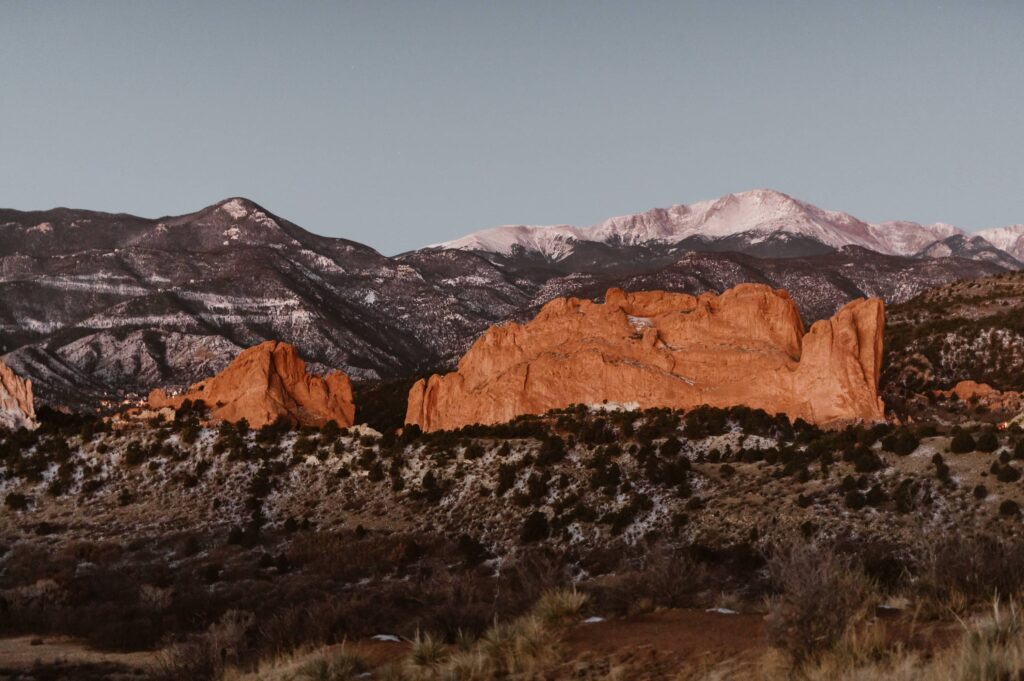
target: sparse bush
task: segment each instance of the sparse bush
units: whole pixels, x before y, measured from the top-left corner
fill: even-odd
[[[1004,517],[1020,517],[1020,507],[1018,503],[1012,500],[1008,499],[1001,502],[999,509],[999,514]]]
[[[846,507],[854,511],[863,509],[867,504],[867,499],[864,494],[857,490],[851,490],[845,494],[844,501]]]
[[[976,450],[982,452],[990,453],[999,448],[999,441],[995,433],[987,429],[978,436],[976,444]]]
[[[5,498],[5,505],[10,509],[16,511],[24,510],[28,508],[30,501],[29,497],[21,493],[15,492],[9,492]]]
[[[770,643],[788,653],[798,665],[835,646],[856,616],[869,608],[873,587],[857,564],[825,548],[807,545],[791,548],[770,558],[768,568],[777,594],[770,599],[767,626]]]
[[[1018,481],[1021,477],[1021,471],[1012,465],[1007,464],[1000,467],[997,473],[997,479],[1001,482],[1009,483]]]
[[[535,511],[528,515],[522,527],[520,538],[523,543],[529,543],[541,540],[547,538],[550,532],[549,524],[547,516],[543,512]]]
[[[963,454],[975,451],[976,443],[970,433],[961,430],[955,434],[950,443],[950,452],[957,454]]]

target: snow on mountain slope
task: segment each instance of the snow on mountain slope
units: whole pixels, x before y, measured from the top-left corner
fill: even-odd
[[[757,243],[773,235],[788,234],[808,238],[834,248],[852,245],[891,255],[913,255],[934,242],[965,232],[953,226],[945,224],[924,225],[907,221],[868,223],[842,212],[824,210],[775,190],[759,189],[729,195],[713,200],[652,210],[638,214],[612,218],[589,228],[562,225],[551,227],[529,226],[505,226],[477,232],[455,240],[434,245],[435,248],[469,250],[511,255],[516,249],[541,254],[552,260],[559,260],[571,252],[574,242],[588,241],[622,245],[665,244],[677,243],[692,237],[715,240],[742,234],[751,243]]]
[[[963,230],[952,225],[941,223],[925,225],[909,221],[888,221],[876,224],[870,224],[869,227],[879,241],[888,245],[889,253],[903,255],[917,253],[934,243],[954,236],[966,234]]]
[[[427,247],[454,250],[481,251],[511,256],[516,250],[539,253],[552,260],[559,260],[572,250],[572,241],[585,241],[592,240],[587,229],[563,225],[559,226],[505,226],[483,230],[452,241]]]
[[[981,236],[973,235],[956,234],[945,239],[934,242],[916,254],[915,257],[942,258],[954,257],[982,262],[990,262],[1009,270],[1020,269],[1021,263],[1005,251],[998,248]]]
[[[1024,261],[1024,224],[1018,224],[1009,226],[982,230],[977,233],[977,236],[981,236],[998,248],[1003,250],[1019,260]]]

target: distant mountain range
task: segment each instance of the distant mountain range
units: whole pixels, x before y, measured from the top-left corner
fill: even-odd
[[[774,190],[760,189],[725,196],[715,200],[656,209],[638,214],[612,218],[592,227],[511,225],[484,230],[455,240],[434,245],[438,248],[467,250],[508,256],[517,253],[535,253],[554,261],[568,257],[585,243],[632,246],[641,245],[678,245],[697,250],[734,251],[770,257],[789,257],[815,255],[846,246],[857,246],[888,255],[943,257],[950,255],[1003,261],[1012,266],[1024,257],[1024,224],[982,231],[972,236],[954,226],[941,223],[925,225],[907,221],[867,223],[846,213],[824,210]],[[938,255],[936,244],[948,244],[949,251]]]
[[[527,317],[546,301],[561,295],[599,298],[610,285],[632,290],[721,291],[743,281],[767,283],[790,291],[807,321],[828,316],[851,298],[872,294],[897,303],[937,284],[1022,268],[1024,225],[969,235],[954,227],[903,222],[869,224],[845,214],[821,210],[777,192],[758,190],[707,202],[616,218],[594,227],[501,227],[389,258],[353,241],[317,236],[247,200],[234,197],[188,215],[155,219],[62,208],[34,213],[0,209],[0,357],[19,374],[33,380],[41,401],[81,408],[144,393],[156,386],[182,387],[222,369],[240,349],[271,338],[295,344],[316,371],[341,367],[357,380],[415,375],[452,366],[477,335],[493,323]]]

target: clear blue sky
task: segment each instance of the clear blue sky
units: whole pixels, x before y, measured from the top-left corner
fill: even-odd
[[[767,186],[871,220],[948,221],[971,230],[1024,221],[1024,4],[1015,0],[860,2],[774,0],[686,2],[262,2],[258,1],[62,2],[0,0],[0,206],[27,209],[69,206],[156,216],[189,212],[233,194],[245,196],[317,233],[352,238],[390,254],[500,223],[594,223],[606,217]]]

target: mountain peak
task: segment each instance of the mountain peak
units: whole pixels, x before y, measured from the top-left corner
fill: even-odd
[[[237,220],[243,219],[255,213],[266,214],[265,210],[255,202],[244,197],[237,196],[224,199],[214,204],[201,212],[211,212],[220,211]]]
[[[503,227],[474,233],[459,239],[440,244],[435,247],[509,255],[515,250],[538,254],[550,260],[558,260],[569,256],[579,241],[633,246],[681,244],[693,240],[718,245],[711,248],[746,252],[771,253],[765,242],[773,240],[787,242],[786,255],[803,255],[810,247],[813,252],[855,246],[890,255],[916,255],[933,243],[964,232],[954,226],[941,223],[926,225],[908,221],[869,223],[844,212],[823,209],[771,188],[756,188],[686,205],[680,204],[612,218],[589,228],[562,225],[551,227]],[[1001,240],[1024,254],[1024,233],[998,233]],[[791,244],[798,242],[805,245],[794,249]],[[979,237],[988,238],[988,232],[980,232]]]

